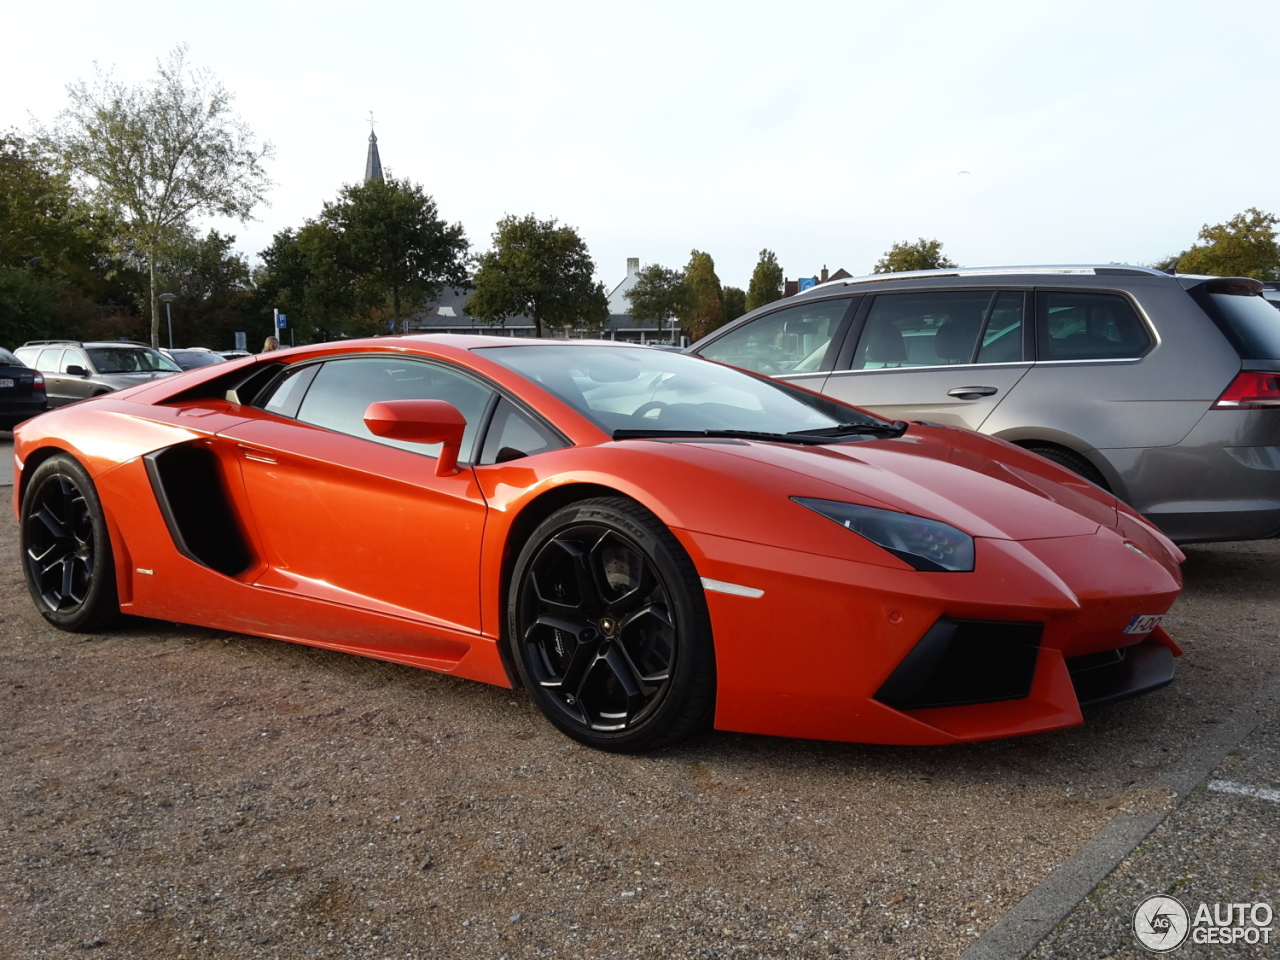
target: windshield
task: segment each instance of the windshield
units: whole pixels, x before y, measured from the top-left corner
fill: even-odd
[[[141,347],[117,347],[87,348],[91,361],[99,374],[137,373],[144,372],[181,372],[181,368],[176,364],[156,351]]]
[[[887,422],[779,382],[761,379],[732,368],[687,355],[641,347],[566,345],[483,347],[475,351],[543,386],[609,433],[625,431],[627,436],[693,432],[783,434],[830,430],[850,423],[883,429]]]
[[[16,356],[4,348],[0,348],[0,364],[19,366],[23,366]]]

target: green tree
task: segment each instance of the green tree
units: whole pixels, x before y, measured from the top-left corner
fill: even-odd
[[[110,222],[96,215],[79,197],[57,162],[40,145],[15,133],[0,136],[0,287],[0,331],[0,342],[19,343],[25,338],[76,336],[104,310],[112,311],[118,306],[129,309],[132,273],[111,251],[109,242]]]
[[[943,255],[941,251],[943,245],[938,241],[921,238],[917,241],[895,243],[875,265],[872,272],[877,274],[906,272],[910,271],[954,268],[958,265]]]
[[[187,232],[166,245],[159,254],[158,278],[163,288],[179,297],[172,305],[174,343],[178,346],[206,346],[214,349],[232,345],[234,331],[246,329],[246,320],[251,308],[252,281],[250,268],[244,257],[234,250],[235,237],[212,230],[203,238]]]
[[[1199,234],[1200,241],[1177,260],[1177,272],[1184,273],[1223,276],[1241,276],[1264,280],[1276,279],[1280,270],[1280,246],[1277,242],[1276,227],[1280,220],[1277,216],[1251,207],[1222,224],[1204,225]]]
[[[744,312],[751,311],[782,298],[784,274],[775,254],[766,248],[760,252],[758,263],[753,272],[746,295]]]
[[[474,289],[464,308],[470,315],[490,323],[500,323],[513,316],[525,315],[534,320],[536,335],[541,338],[544,325],[585,328],[588,332],[598,332],[608,320],[608,300],[602,284],[593,280],[595,267],[585,244],[572,226],[559,226],[557,220],[539,221],[534,214],[519,218],[510,215],[498,222],[493,238],[494,248],[476,258],[478,268],[472,282]]]
[[[722,289],[722,303],[723,323],[728,323],[747,313],[747,301],[748,293],[739,288],[730,286]]]
[[[324,205],[320,220],[340,238],[339,253],[345,267],[355,279],[362,301],[371,306],[391,305],[391,320],[399,321],[403,305],[413,308],[438,295],[445,285],[462,286],[467,282],[466,269],[467,242],[462,224],[447,224],[439,219],[435,202],[418,184],[389,177],[343,187],[338,200]]]
[[[681,318],[685,332],[695,341],[705,336],[724,323],[722,290],[719,279],[715,272],[714,262],[710,254],[694,249],[691,253],[691,258],[684,271],[684,281],[689,291],[689,301]]]
[[[327,341],[346,335],[358,335],[371,332],[370,325],[357,320],[356,279],[345,266],[341,237],[326,224],[309,220],[300,230],[286,229],[276,234],[270,247],[260,252],[262,264],[254,274],[255,289],[252,299],[258,318],[257,328],[268,328],[275,307],[288,315],[296,335],[305,342]]]
[[[232,96],[209,71],[188,66],[186,45],[178,45],[158,67],[151,85],[130,86],[99,70],[93,86],[80,81],[67,87],[71,104],[61,114],[48,142],[62,157],[73,178],[99,207],[120,219],[122,246],[132,246],[144,256],[148,273],[152,344],[159,344],[160,317],[156,271],[161,247],[181,234],[197,216],[220,215],[246,222],[270,185],[261,163],[273,154],[270,144],[259,144],[245,123],[231,111]]]
[[[639,323],[657,325],[660,331],[666,329],[669,322],[685,313],[690,302],[690,293],[681,272],[654,263],[640,270],[636,284],[625,295],[631,306],[632,317]]]
[[[0,270],[0,346],[15,347],[30,339],[42,339],[57,336],[57,316],[58,290],[46,281],[32,273],[18,270]]]

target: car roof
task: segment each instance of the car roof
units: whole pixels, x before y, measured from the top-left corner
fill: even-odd
[[[386,338],[389,346],[395,341],[409,342],[420,341],[436,343],[467,349],[476,349],[490,347],[512,347],[519,346],[550,347],[555,346],[562,347],[603,346],[630,349],[651,350],[649,346],[631,342],[602,339],[530,338],[480,334],[412,334],[406,336]]]
[[[1170,277],[1167,272],[1152,268],[1122,264],[1079,264],[1075,265],[1019,265],[963,268],[947,268],[875,274],[831,280],[802,291],[798,296],[808,296],[819,290],[828,294],[837,288],[864,284],[935,278],[1057,276],[1098,276],[1102,277],[1139,276]]]

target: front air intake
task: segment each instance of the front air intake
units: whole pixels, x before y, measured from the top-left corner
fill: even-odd
[[[966,705],[1020,699],[1030,694],[1044,624],[962,620],[944,618],[938,620],[904,658],[875,694],[875,699],[895,709],[904,710]]]

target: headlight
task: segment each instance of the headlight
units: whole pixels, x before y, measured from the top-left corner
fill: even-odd
[[[899,512],[830,500],[794,497],[794,501],[836,522],[878,545],[921,571],[942,571],[965,572],[974,570],[974,543],[972,537],[946,523]]]

